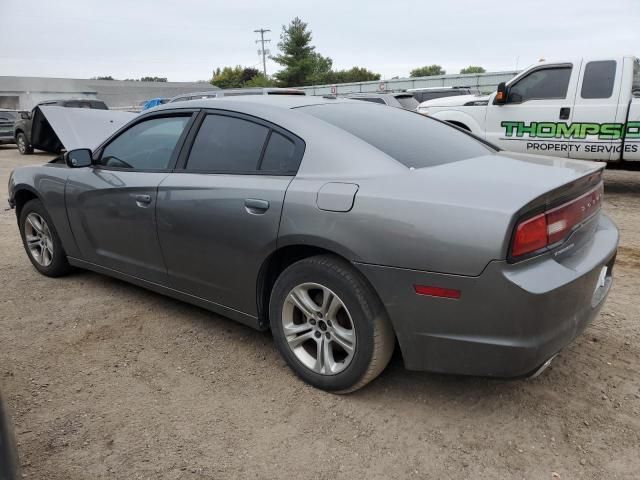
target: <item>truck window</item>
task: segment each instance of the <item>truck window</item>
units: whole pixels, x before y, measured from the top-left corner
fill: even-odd
[[[521,103],[529,100],[546,99],[562,99],[566,98],[572,67],[570,66],[543,68],[532,71],[526,76],[519,80],[509,88],[508,103]]]
[[[633,77],[632,92],[635,97],[640,97],[640,60],[636,58],[634,62]]]
[[[585,68],[581,92],[582,99],[599,99],[610,98],[613,92],[614,82],[616,70],[616,62],[612,60],[607,61],[594,61],[587,63]]]

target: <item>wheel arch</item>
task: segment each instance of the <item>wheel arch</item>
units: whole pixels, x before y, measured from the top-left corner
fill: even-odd
[[[37,192],[36,192],[34,188],[28,185],[19,185],[15,187],[14,192],[12,198],[12,202],[15,208],[17,217],[19,220],[22,209],[27,202],[34,199],[41,199]]]
[[[476,135],[484,138],[484,131],[476,120],[472,116],[467,113],[455,110],[446,110],[444,111],[436,112],[429,115],[435,118],[457,126],[467,130]]]
[[[298,261],[317,255],[333,255],[350,264],[357,273],[370,288],[380,301],[382,307],[386,310],[381,298],[373,285],[360,269],[353,265],[353,260],[357,258],[349,251],[339,245],[324,241],[315,241],[308,239],[297,239],[298,241],[282,244],[264,260],[259,271],[256,286],[257,309],[259,324],[262,329],[268,329],[270,324],[269,317],[269,303],[272,289],[278,276],[289,266]]]

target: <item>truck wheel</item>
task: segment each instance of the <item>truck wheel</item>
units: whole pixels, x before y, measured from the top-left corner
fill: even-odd
[[[32,264],[41,274],[51,277],[58,277],[67,274],[71,269],[61,242],[46,209],[39,199],[34,199],[27,202],[20,211],[19,226],[25,250]]]
[[[23,132],[19,132],[16,137],[16,141],[18,148],[20,154],[24,155],[33,153],[33,147],[29,145],[26,136]]]
[[[320,255],[301,260],[288,267],[277,279],[271,294],[270,305],[270,319],[273,336],[277,347],[288,364],[301,379],[315,387],[335,393],[349,393],[361,388],[379,375],[389,362],[395,345],[395,337],[382,303],[363,277],[347,262],[332,255]]]

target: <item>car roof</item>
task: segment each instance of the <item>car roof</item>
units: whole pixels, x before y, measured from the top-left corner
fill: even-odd
[[[179,108],[204,108],[219,109],[248,106],[253,105],[262,105],[285,109],[290,109],[313,105],[328,104],[349,101],[348,99],[340,99],[316,96],[298,95],[249,95],[245,96],[236,96],[213,98],[204,98],[185,101],[177,101],[168,103],[149,110],[154,111]]]

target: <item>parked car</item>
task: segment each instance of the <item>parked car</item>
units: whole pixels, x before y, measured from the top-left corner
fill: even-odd
[[[18,118],[19,118],[20,112],[15,110],[0,109],[0,144],[11,144],[15,143],[14,132],[14,125]]]
[[[385,105],[403,109],[415,111],[419,104],[415,99],[412,94],[404,92],[397,92],[381,93],[371,92],[369,93],[352,93],[344,95],[347,98],[374,103],[385,104]]]
[[[420,104],[418,111],[461,127],[509,151],[600,161],[640,161],[640,61],[636,56],[598,57],[556,61],[542,61],[526,69],[507,83],[501,83],[496,91],[487,98],[474,100],[464,97],[431,100]]]
[[[206,308],[257,329],[271,329],[275,343],[290,367],[303,379],[318,388],[340,393],[356,390],[376,377],[389,361],[397,338],[407,369],[499,377],[522,377],[543,368],[596,317],[610,288],[618,238],[617,228],[601,210],[603,199],[603,164],[505,153],[463,131],[436,120],[398,108],[384,108],[362,101],[299,96],[248,96],[163,105],[138,116],[93,150],[75,149],[51,164],[16,168],[9,178],[9,204],[15,211],[27,256],[37,271],[51,277],[63,276],[73,266],[109,275]]]
[[[34,149],[32,142],[34,123],[37,128],[43,128],[42,137],[50,137],[51,133],[41,117],[37,113],[40,106],[58,106],[72,108],[82,108],[108,110],[107,106],[102,100],[84,99],[64,99],[62,100],[52,100],[40,102],[33,108],[31,112],[21,112],[20,119],[15,122],[13,129],[13,135],[19,151],[23,155],[33,153]],[[51,144],[52,148],[43,147],[48,151],[54,153],[58,153],[58,144],[53,137],[50,142],[45,141],[44,144]]]
[[[19,466],[17,452],[15,446],[15,440],[11,421],[10,421],[6,406],[0,394],[0,480],[16,480],[20,477],[18,470]]]
[[[196,92],[177,96],[170,99],[168,103],[198,99],[215,98],[219,98],[227,96],[262,95],[306,95],[304,90],[293,88],[282,88],[269,87],[265,88],[250,88],[228,89],[223,89],[200,92]]]
[[[419,103],[438,98],[466,95],[472,95],[476,96],[480,95],[480,91],[477,88],[465,86],[451,86],[447,87],[427,87],[423,88],[407,89],[407,92],[411,93],[418,102]]]

